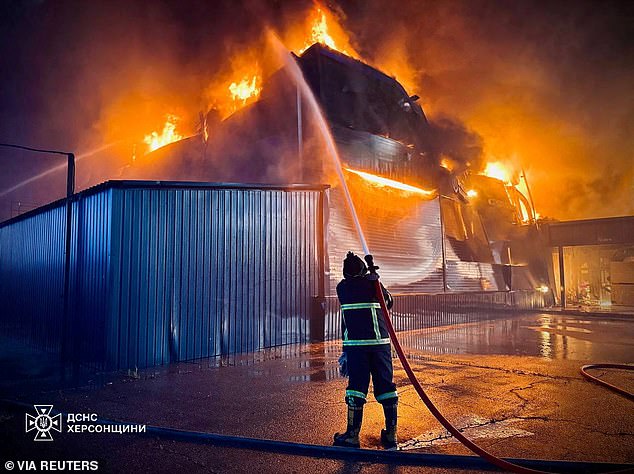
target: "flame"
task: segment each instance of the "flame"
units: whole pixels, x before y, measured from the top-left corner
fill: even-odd
[[[336,45],[335,41],[329,33],[328,22],[325,13],[317,6],[316,18],[311,27],[311,35],[310,39],[306,44],[302,52],[315,43],[323,44],[334,50],[339,50]]]
[[[225,71],[217,74],[207,86],[203,94],[207,109],[215,109],[222,121],[247,105],[258,100],[261,94],[264,74],[258,59],[261,52],[256,49],[245,49],[231,57]]]
[[[441,159],[440,166],[450,171],[453,171],[455,163],[451,160],[448,158],[444,157]]]
[[[376,185],[383,187],[383,186],[401,190],[411,193],[419,194],[428,197],[434,195],[436,191],[430,191],[390,179],[364,172],[348,168],[344,168],[348,171],[355,174]]]
[[[488,162],[483,172],[480,174],[497,179],[506,183],[510,184],[511,180],[512,173],[507,166],[500,162]]]
[[[478,196],[478,192],[476,190],[472,189],[467,191],[467,196],[471,198],[474,198]]]
[[[143,141],[149,146],[149,153],[168,144],[179,140],[184,137],[177,132],[176,131],[176,124],[179,119],[177,116],[168,114],[163,129],[161,133],[154,131],[150,134],[145,136]]]
[[[349,37],[333,16],[327,13],[317,4],[315,8],[311,13],[309,17],[310,25],[310,29],[309,33],[304,33],[302,38],[301,47],[297,49],[298,54],[302,54],[311,46],[316,43],[324,45],[331,49],[341,52],[347,55],[358,59],[360,57],[351,46]]]
[[[243,78],[239,83],[233,82],[229,85],[228,89],[234,102],[240,102],[242,107],[249,101],[256,100],[259,96],[262,88],[257,85],[261,83],[261,77],[256,74],[249,79],[248,75]]]

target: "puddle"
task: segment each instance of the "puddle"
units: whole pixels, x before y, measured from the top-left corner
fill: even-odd
[[[605,320],[591,318],[534,313],[522,315],[510,315],[506,317],[422,330],[415,333],[403,334],[401,342],[409,348],[439,354],[470,354],[536,356],[548,359],[561,359],[623,363],[631,363],[634,352],[634,325],[631,321]]]

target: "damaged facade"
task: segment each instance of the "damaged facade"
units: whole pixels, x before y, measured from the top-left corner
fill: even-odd
[[[362,251],[340,184],[334,179],[317,132],[309,124],[310,111],[282,69],[265,83],[260,100],[221,122],[210,117],[208,132],[167,145],[122,169],[117,177],[127,179],[191,181],[187,183],[113,182],[78,196],[75,205],[73,270],[76,326],[74,336],[83,336],[79,358],[110,368],[144,366],[321,339],[333,329],[324,327],[329,305],[324,303],[340,278],[342,257],[349,250]],[[472,178],[462,170],[454,173],[439,165],[442,158],[423,110],[393,77],[317,43],[296,59],[325,116],[346,170],[346,180],[370,249],[381,268],[382,282],[397,295],[396,312],[422,296],[439,294],[437,311],[459,311],[467,305],[538,307],[552,303],[550,290],[553,273],[534,218],[522,221],[518,206],[531,207],[526,198],[512,193],[500,182]],[[69,329],[60,327],[58,274],[63,250],[57,203],[5,222],[0,228],[0,279],[5,329],[54,349]],[[22,310],[13,293],[25,298],[50,276],[48,290],[23,308],[30,315],[19,322],[10,319]],[[367,180],[359,171],[410,184],[425,192],[418,193]],[[34,231],[45,236],[50,228],[51,245],[41,247],[15,244]],[[92,311],[87,296],[97,291],[107,310]],[[47,318],[53,330],[49,339],[38,329],[38,318]],[[402,329],[415,327],[403,312],[395,316]],[[466,195],[471,184],[478,189],[478,200]],[[97,315],[95,321],[81,320],[87,314]],[[426,297],[426,310],[435,304]],[[290,183],[327,183],[296,186]]]

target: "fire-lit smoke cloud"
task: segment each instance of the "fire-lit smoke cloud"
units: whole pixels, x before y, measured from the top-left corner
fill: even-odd
[[[164,131],[167,116],[180,117],[175,132],[186,137],[214,124],[203,119],[210,110],[219,121],[236,113],[239,108],[231,94],[231,84],[241,93],[253,84],[258,90],[274,69],[266,60],[263,30],[273,28],[292,51],[301,52],[312,34],[329,34],[338,49],[396,76],[410,94],[417,94],[434,131],[429,142],[438,159],[477,171],[489,161],[507,162],[525,170],[540,214],[563,219],[634,213],[634,98],[630,91],[634,78],[630,27],[633,11],[632,2],[499,2],[479,0],[390,3],[385,0],[355,0],[326,3],[253,0],[234,2],[143,0],[132,2],[121,0],[87,2],[17,0],[0,6],[0,57],[3,73],[0,95],[0,136],[17,142],[81,152],[117,142],[105,153],[92,156],[90,166],[78,166],[78,182],[86,185],[118,176],[116,170],[126,168],[133,155],[143,156],[144,136]],[[0,187],[4,188],[44,170],[46,163],[20,155],[3,156]],[[51,187],[63,193],[63,173]],[[237,104],[249,107],[253,95]],[[38,197],[41,203],[51,199]]]
[[[634,5],[630,2],[499,2],[480,0],[457,2],[401,2],[398,8],[390,8],[384,1],[372,0],[366,2],[346,2],[344,8],[357,13],[348,15],[349,27],[355,31],[357,43],[363,46],[361,52],[378,64],[394,65],[394,73],[420,96],[422,105],[432,120],[439,115],[453,117],[482,139],[483,163],[489,160],[508,162],[525,169],[539,212],[543,215],[564,219],[634,214],[634,95],[631,91],[634,80],[634,48],[630,39]]]

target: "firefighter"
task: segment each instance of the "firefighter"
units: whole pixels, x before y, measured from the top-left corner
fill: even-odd
[[[366,400],[371,376],[375,398],[383,407],[387,427],[381,431],[381,443],[385,449],[394,449],[397,445],[397,397],[396,386],[393,381],[393,372],[390,341],[373,282],[367,278],[368,271],[365,262],[353,253],[349,251],[343,262],[343,272],[344,278],[337,286],[337,294],[341,305],[343,349],[349,380],[345,395],[345,400],[348,407],[347,432],[334,434],[334,446],[359,447],[359,434],[361,427],[364,407]],[[391,309],[393,302],[390,293],[381,285],[387,307]]]

